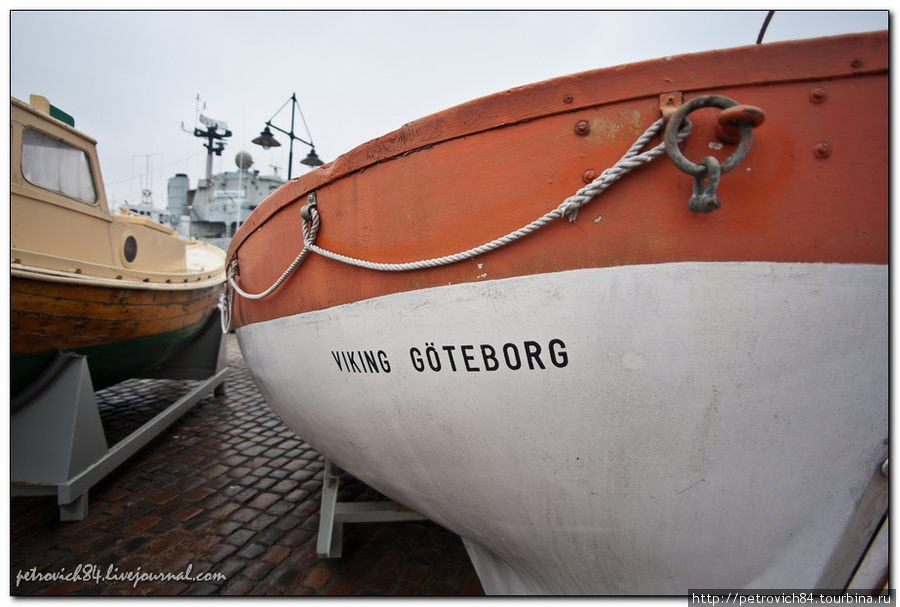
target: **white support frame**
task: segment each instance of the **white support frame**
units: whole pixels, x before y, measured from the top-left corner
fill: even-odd
[[[85,356],[71,356],[41,390],[10,415],[10,464],[11,496],[57,495],[61,521],[82,521],[89,512],[88,493],[90,489],[176,421],[213,389],[217,395],[224,393],[224,381],[228,372],[226,352],[217,313],[207,326],[202,335],[166,365],[152,370],[142,377],[178,379],[201,379],[205,380],[174,403],[109,449]]]
[[[415,511],[393,501],[338,502],[339,482],[340,469],[327,459],[325,461],[317,550],[318,555],[323,558],[338,558],[342,557],[343,523],[382,522],[428,520],[424,516]]]

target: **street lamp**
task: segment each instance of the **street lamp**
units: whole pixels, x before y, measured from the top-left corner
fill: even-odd
[[[274,129],[290,137],[288,173],[286,178],[291,179],[292,167],[293,143],[295,139],[311,147],[309,154],[300,163],[313,168],[324,164],[322,160],[316,154],[311,135],[307,126],[294,92],[291,97],[273,116],[270,120],[265,122],[265,127],[258,137],[252,140],[252,143],[259,145],[265,149],[273,147],[278,147],[281,145],[278,141],[272,134],[270,128]],[[273,124],[271,121],[290,101],[291,105],[291,125],[290,132],[284,130]],[[294,133],[294,125],[295,107],[304,123],[310,141],[306,141],[298,137]]]

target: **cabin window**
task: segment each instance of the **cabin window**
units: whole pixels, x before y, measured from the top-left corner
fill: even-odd
[[[126,262],[130,264],[136,259],[137,253],[137,241],[132,235],[128,235],[125,240],[123,246],[123,256]]]
[[[88,157],[85,152],[64,142],[32,129],[26,129],[23,134],[22,169],[25,179],[35,185],[87,203],[95,203],[97,198]]]

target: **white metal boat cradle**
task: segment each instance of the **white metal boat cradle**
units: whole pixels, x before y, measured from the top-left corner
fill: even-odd
[[[152,379],[202,380],[180,398],[112,447],[108,445],[90,376],[87,357],[72,354],[60,353],[51,367],[25,391],[13,399],[10,421],[10,475],[12,496],[57,495],[61,521],[82,521],[89,512],[89,490],[179,419],[210,392],[223,395],[228,371],[226,350],[218,310],[209,320],[201,335],[180,353],[162,365],[139,376]]]

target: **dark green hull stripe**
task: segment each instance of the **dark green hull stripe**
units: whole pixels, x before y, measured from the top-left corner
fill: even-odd
[[[64,350],[87,356],[94,390],[98,390],[136,376],[165,362],[191,342],[205,326],[209,319],[204,319],[187,327],[167,333],[103,345]],[[57,351],[11,356],[11,395],[15,395],[37,377],[53,358]]]

